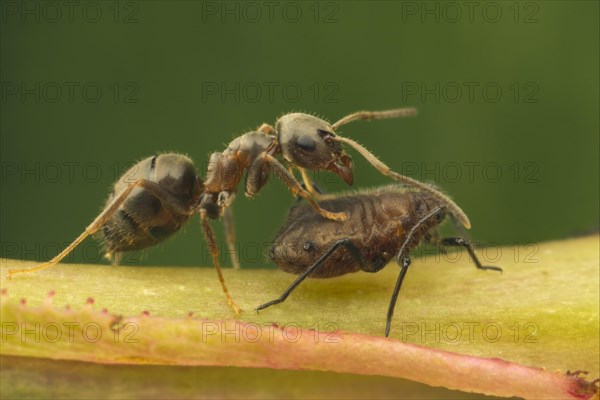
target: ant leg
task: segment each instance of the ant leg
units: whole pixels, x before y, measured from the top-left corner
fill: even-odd
[[[288,296],[292,293],[294,289],[312,273],[318,269],[340,246],[344,246],[352,256],[359,260],[361,267],[364,266],[364,260],[358,248],[352,243],[349,238],[339,240],[332,245],[327,252],[320,257],[317,261],[299,276],[282,294],[279,298],[268,302],[256,308],[257,312],[273,305],[281,303],[286,300]]]
[[[430,194],[445,205],[453,216],[458,219],[459,222],[467,228],[471,227],[469,219],[459,206],[447,196],[429,185],[426,184],[412,178],[405,176],[393,171],[364,147],[351,139],[339,136],[336,136],[335,139],[341,142],[349,145],[359,152],[363,157],[381,173],[395,180],[422,190]]]
[[[417,231],[432,218],[435,218],[442,209],[440,206],[435,209],[420,220],[413,226],[406,236],[398,253],[397,261],[401,266],[401,270],[398,278],[389,304],[386,322],[385,336],[388,337],[391,328],[391,324],[397,300],[403,281],[411,262],[410,256],[406,255],[407,249]]]
[[[257,130],[257,131],[270,135],[276,135],[276,131],[274,127],[266,123],[263,123]]]
[[[464,239],[460,238],[453,237],[451,238],[445,238],[441,240],[440,245],[448,247],[462,247],[466,248],[472,260],[478,269],[485,270],[493,270],[503,272],[502,268],[493,266],[483,266],[477,257],[474,251],[472,244]]]
[[[303,182],[304,183],[303,188],[307,191],[314,197],[318,199],[321,192],[314,184],[313,182],[308,175],[308,174],[305,169],[301,167],[297,167],[299,170],[301,174]]]
[[[144,188],[159,199],[165,206],[180,213],[187,213],[188,211],[183,209],[177,202],[173,202],[171,195],[156,183],[148,180],[141,179],[131,183],[110,203],[76,239],[61,252],[49,261],[33,268],[25,269],[14,269],[8,271],[7,276],[10,280],[16,274],[40,271],[50,267],[58,263],[72,251],[86,238],[95,233],[108,221],[124,202],[132,191],[137,187]]]
[[[207,215],[206,210],[202,209],[199,211],[200,217],[201,227],[203,231],[206,242],[210,250],[213,262],[215,268],[224,293],[227,299],[229,305],[236,314],[240,314],[242,310],[234,301],[228,290],[220,267],[218,246],[217,246],[215,233],[210,225]]]
[[[330,220],[343,221],[348,219],[348,213],[346,212],[336,213],[328,211],[320,207],[308,191],[302,188],[301,184],[296,180],[294,176],[290,174],[280,162],[272,156],[264,152],[255,162],[264,162],[271,167],[273,167],[275,173],[288,187],[294,196],[299,196],[303,198],[322,216]]]
[[[230,256],[232,263],[234,269],[240,269],[240,265],[237,251],[236,250],[236,236],[233,218],[232,208],[227,206],[224,210],[223,221],[224,226],[226,235],[226,240]]]
[[[414,108],[401,108],[397,109],[382,111],[362,111],[351,114],[344,117],[332,125],[333,131],[340,127],[354,121],[361,120],[385,119],[392,118],[397,118],[409,116],[414,116],[417,114],[417,110]]]

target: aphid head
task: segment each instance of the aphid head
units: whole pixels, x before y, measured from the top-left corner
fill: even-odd
[[[312,264],[320,255],[320,245],[311,239],[296,237],[292,234],[293,238],[286,236],[283,237],[284,241],[277,241],[271,244],[268,253],[268,258],[273,262],[277,264],[285,270],[301,270],[303,266]]]
[[[285,159],[296,166],[312,170],[324,169],[339,175],[349,186],[353,183],[352,159],[343,149],[341,144],[338,140],[331,125],[325,121],[312,115],[301,113],[291,113],[283,116],[276,122],[276,129],[281,150]]]

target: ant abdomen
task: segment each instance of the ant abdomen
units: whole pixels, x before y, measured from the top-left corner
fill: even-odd
[[[102,228],[103,238],[109,253],[132,250],[139,250],[156,244],[166,239],[178,231],[189,219],[202,191],[202,183],[196,172],[194,164],[188,157],[178,154],[169,153],[146,158],[133,166],[121,176],[115,184],[114,189],[106,203],[105,208],[109,206],[117,196],[131,184],[139,180],[144,180],[145,184],[135,188],[127,198],[105,223]]]

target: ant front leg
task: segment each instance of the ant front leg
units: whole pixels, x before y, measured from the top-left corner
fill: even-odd
[[[246,189],[246,195],[252,197],[261,186],[252,186],[253,183],[258,182],[264,184],[259,178],[257,181],[257,173],[265,168],[272,169],[275,173],[288,187],[294,196],[299,196],[303,198],[322,216],[330,220],[343,221],[348,219],[348,212],[337,213],[331,212],[321,208],[309,192],[303,188],[293,175],[289,173],[283,165],[276,159],[267,153],[261,153],[253,163],[248,170]]]
[[[140,187],[146,190],[159,199],[164,206],[171,211],[179,214],[183,214],[188,212],[174,199],[171,194],[154,182],[143,179],[141,179],[131,183],[119,194],[114,199],[93,221],[78,237],[61,252],[49,261],[33,268],[25,269],[14,269],[8,271],[7,276],[10,280],[15,274],[37,272],[50,267],[58,263],[63,259],[80,244],[83,240],[97,232],[114,214],[125,201],[131,193],[136,187]]]
[[[305,168],[299,167],[297,167],[299,170],[301,174],[304,185],[303,186],[312,196],[318,199],[320,197],[321,193],[321,192],[310,178]]]
[[[441,246],[452,247],[462,247],[466,248],[472,260],[478,269],[485,270],[493,270],[503,272],[502,268],[493,266],[483,266],[475,254],[474,249],[471,243],[466,240],[462,238],[445,238],[440,241]]]

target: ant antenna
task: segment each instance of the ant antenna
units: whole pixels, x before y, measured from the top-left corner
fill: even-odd
[[[391,170],[388,166],[378,159],[364,147],[358,143],[346,137],[336,136],[336,140],[347,144],[357,151],[372,165],[383,174],[397,181],[420,189],[430,194],[447,206],[450,213],[454,215],[460,223],[468,229],[472,226],[469,219],[459,206],[446,195],[430,186],[412,178],[400,174]]]
[[[395,109],[383,111],[360,111],[346,116],[341,119],[333,124],[331,128],[335,131],[339,127],[358,120],[388,119],[393,118],[398,118],[417,115],[417,108],[398,108],[400,109]]]

